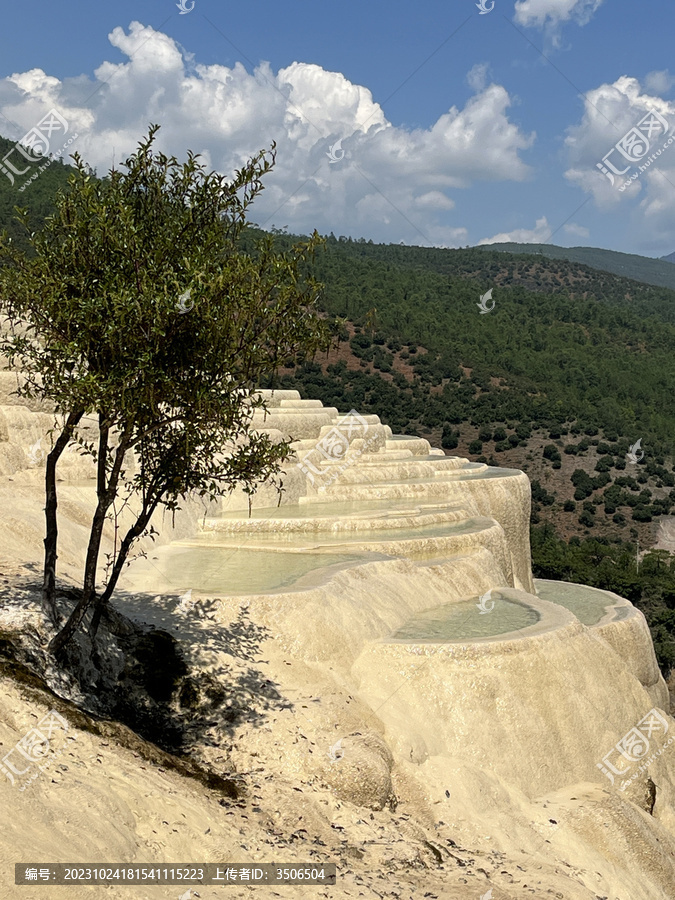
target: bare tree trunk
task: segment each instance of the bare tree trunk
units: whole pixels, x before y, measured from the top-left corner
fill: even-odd
[[[127,532],[122,542],[107,584],[103,593],[95,599],[95,607],[89,632],[92,642],[97,633],[104,608],[113,593],[134,541],[143,533],[156,509],[161,496],[157,496],[139,515],[135,523]]]
[[[71,638],[83,620],[95,598],[95,581],[98,557],[107,508],[104,503],[99,502],[95,513],[90,536],[85,567],[85,575],[82,595],[63,628],[51,641],[49,649],[52,654],[57,655]]]
[[[56,628],[59,624],[59,618],[55,600],[57,549],[58,537],[57,514],[56,466],[59,459],[73,435],[75,429],[84,414],[84,410],[72,411],[68,416],[64,427],[47,457],[45,475],[45,507],[46,531],[44,540],[45,556],[43,577],[42,598],[43,610]]]
[[[124,457],[129,447],[128,428],[121,438],[115,452],[115,460],[108,480],[106,471],[107,465],[109,426],[100,412],[99,417],[99,444],[97,478],[98,503],[93,518],[85,565],[82,596],[59,633],[50,641],[49,650],[56,657],[70,640],[86,615],[96,598],[95,586],[98,560],[106,516],[115,498]]]

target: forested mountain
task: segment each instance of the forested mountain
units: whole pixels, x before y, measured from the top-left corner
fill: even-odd
[[[481,249],[519,254],[534,254],[552,259],[567,260],[653,285],[675,288],[675,272],[669,266],[667,257],[656,259],[598,248],[584,247],[565,248],[547,244],[527,244],[506,242],[482,246],[476,249]]]
[[[671,453],[675,426],[675,410],[672,400],[675,383],[675,291],[656,288],[574,264],[475,250],[448,251],[344,241],[328,238],[325,252],[319,252],[312,271],[325,285],[323,304],[326,312],[349,319],[362,334],[350,334],[350,352],[358,358],[358,369],[380,373],[379,383],[358,378],[335,359],[322,399],[343,406],[371,405],[398,430],[414,422],[430,428],[467,422],[477,426],[514,421],[550,428],[574,422],[620,436],[640,436],[658,444],[660,452]],[[318,373],[309,365],[295,375],[304,384],[319,384]],[[479,311],[479,297],[492,289],[493,310],[485,315]]]
[[[526,423],[534,429],[596,428],[611,438],[641,439],[655,455],[671,455],[675,433],[675,291],[637,282],[565,260],[551,260],[531,254],[518,256],[488,249],[444,250],[338,239],[331,235],[315,260],[312,272],[325,286],[322,302],[326,313],[350,320],[341,353],[282,374],[311,395],[340,407],[359,407],[375,411],[396,430],[441,429],[465,424],[475,427]],[[0,174],[0,224],[24,240],[11,216],[14,203],[28,207],[36,228],[50,211],[53,194],[67,182],[69,167],[56,160],[21,192]],[[487,315],[479,312],[479,298],[490,290],[494,307]],[[250,248],[260,232],[251,228],[246,239]],[[282,245],[294,238],[277,232],[275,239]],[[5,140],[0,146],[5,152],[13,145]]]

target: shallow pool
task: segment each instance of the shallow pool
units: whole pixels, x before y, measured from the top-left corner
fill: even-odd
[[[481,613],[478,607],[478,596],[475,600],[449,603],[426,610],[407,622],[391,636],[390,640],[417,643],[437,643],[463,641],[500,635],[519,630],[535,624],[541,617],[533,608],[508,599],[497,591],[493,591],[491,600],[486,605],[494,601],[494,606],[489,613]]]
[[[260,519],[328,517],[350,517],[356,514],[365,514],[371,511],[395,516],[405,511],[420,509],[425,512],[430,511],[434,512],[457,508],[457,504],[430,500],[426,501],[419,498],[399,498],[395,500],[389,499],[372,499],[336,501],[313,501],[252,509],[250,517],[245,510],[224,511],[213,519]]]
[[[473,517],[457,521],[402,528],[372,527],[364,529],[346,530],[322,529],[318,527],[311,531],[282,531],[272,532],[240,529],[236,531],[216,530],[198,535],[196,541],[225,544],[245,540],[276,546],[284,545],[289,547],[296,546],[300,548],[309,544],[319,544],[324,547],[342,546],[352,544],[392,544],[398,541],[418,540],[474,533],[485,529],[487,520]]]
[[[592,626],[597,624],[617,601],[609,595],[601,590],[583,585],[539,579],[535,579],[535,588],[538,596],[547,601],[561,605],[569,610],[586,626]],[[616,618],[622,618],[626,615],[629,607],[620,607],[616,611]],[[622,609],[627,611],[621,615]]]
[[[200,593],[214,593],[229,595],[272,592],[300,582],[306,586],[319,579],[325,570],[342,565],[387,558],[377,554],[306,552],[268,552],[256,549],[198,546],[182,546],[174,544],[137,563],[129,571],[129,575],[121,580],[122,589],[151,590],[158,593],[179,592],[190,589]]]

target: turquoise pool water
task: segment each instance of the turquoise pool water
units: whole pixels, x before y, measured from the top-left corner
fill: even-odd
[[[398,498],[394,500],[389,498],[385,499],[334,501],[321,502],[317,501],[253,509],[250,518],[246,511],[227,511],[214,518],[229,519],[309,518],[315,516],[335,516],[346,517],[371,511],[382,512],[395,516],[399,511],[404,512],[411,509],[420,509],[425,512],[434,512],[457,508],[458,504],[450,502],[438,502],[416,498]]]
[[[568,609],[586,626],[596,625],[608,612],[608,607],[612,607],[616,601],[601,590],[582,585],[539,579],[535,579],[535,588],[538,596],[547,601],[558,604]],[[620,607],[617,611],[617,618],[624,618],[630,607]]]
[[[486,527],[486,520],[467,518],[459,522],[455,521],[438,524],[424,525],[414,528],[369,528],[361,530],[345,530],[317,529],[310,531],[249,532],[245,531],[229,532],[224,530],[205,533],[204,542],[233,542],[239,540],[247,540],[272,545],[301,546],[318,543],[325,548],[333,545],[382,543],[466,534],[482,530]]]
[[[495,605],[489,613],[481,613],[477,605],[479,599],[446,604],[426,610],[407,622],[391,636],[391,640],[415,643],[438,643],[463,641],[494,636],[516,631],[532,625],[539,621],[540,616],[534,609],[500,596],[499,592],[495,591],[491,595]]]
[[[121,582],[124,589],[134,589],[134,573],[146,583],[148,572],[153,573],[153,589],[159,593],[182,591],[188,588],[200,593],[211,592],[226,595],[270,592],[290,586],[313,575],[319,576],[323,571],[339,565],[385,558],[379,554],[312,552],[268,552],[257,549],[191,546],[185,547],[173,544],[168,553],[162,551],[138,563]]]

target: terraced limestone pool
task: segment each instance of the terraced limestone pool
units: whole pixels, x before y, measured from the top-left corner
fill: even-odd
[[[159,593],[181,592],[189,588],[198,593],[212,593],[224,595],[238,595],[273,592],[292,586],[302,587],[318,582],[330,571],[349,564],[387,558],[378,553],[277,552],[252,549],[198,545],[185,546],[176,543],[162,548],[146,560],[139,561],[121,581],[123,589],[132,590],[141,583],[147,584],[149,575],[152,576],[153,589]]]
[[[329,501],[312,501],[304,502],[302,497],[299,504],[287,504],[277,507],[253,508],[249,517],[248,512],[239,510],[233,511],[225,511],[215,518],[225,520],[240,519],[245,518],[253,520],[273,518],[293,519],[320,516],[330,517],[334,516],[347,517],[372,511],[395,515],[401,511],[421,509],[433,511],[454,508],[457,505],[447,501],[441,502],[416,498],[380,499]]]
[[[253,542],[261,541],[270,546],[283,546],[303,548],[310,544],[328,548],[352,545],[387,543],[474,533],[485,528],[485,519],[471,517],[461,521],[427,525],[409,528],[396,528],[376,527],[346,531],[324,530],[317,529],[311,532],[290,531],[266,532],[234,532],[220,531],[198,536],[200,541],[223,545],[242,538]]]
[[[540,579],[535,579],[535,587],[538,595],[541,599],[558,604],[568,609],[586,626],[595,626],[618,601],[604,591],[583,585]],[[624,618],[628,613],[630,607],[626,605],[620,605],[616,608],[615,615],[617,619]]]
[[[537,611],[529,606],[509,599],[498,591],[492,591],[492,598],[494,605],[490,612],[481,612],[478,606],[478,599],[444,604],[424,611],[408,621],[389,638],[390,641],[412,643],[441,643],[474,640],[515,632],[539,622],[540,617]]]

